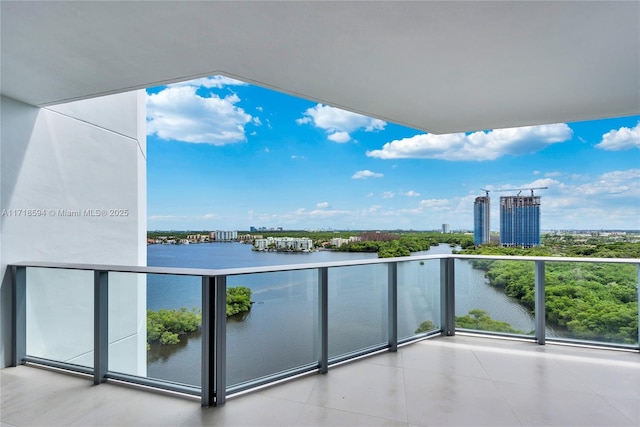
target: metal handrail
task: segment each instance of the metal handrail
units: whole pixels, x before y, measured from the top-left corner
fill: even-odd
[[[137,377],[108,371],[108,285],[110,272],[125,273],[156,274],[200,277],[202,282],[202,377],[200,391],[202,406],[225,404],[226,394],[280,380],[285,377],[315,370],[325,374],[331,365],[372,352],[384,350],[397,351],[398,344],[426,338],[435,334],[421,334],[399,341],[397,331],[398,300],[397,291],[397,264],[431,260],[440,261],[440,302],[441,306],[440,333],[446,335],[455,335],[455,260],[529,261],[534,263],[535,279],[535,336],[531,338],[540,344],[545,344],[545,262],[568,262],[630,264],[638,266],[638,283],[640,283],[640,259],[618,258],[591,258],[486,255],[437,254],[400,257],[283,265],[216,269],[203,269],[24,261],[9,265],[12,276],[13,294],[12,314],[14,331],[12,341],[13,365],[28,362],[47,364],[76,371],[78,366],[36,358],[26,355],[26,268],[41,268],[92,271],[94,275],[94,366],[91,370],[96,385],[110,378],[132,382],[147,386],[194,394],[197,388],[148,378]],[[293,369],[289,372],[278,372],[242,385],[226,387],[226,315],[225,310],[227,277],[243,275],[289,271],[296,270],[314,270],[318,272],[319,353],[317,363]],[[388,268],[388,343],[356,351],[348,355],[330,359],[328,355],[328,316],[327,271],[332,268],[386,264]],[[489,333],[495,335],[508,336],[509,334]],[[631,347],[612,344],[611,347]],[[579,340],[566,340],[575,343]],[[638,314],[640,319],[640,300]]]
[[[100,264],[26,261],[13,263],[9,266],[22,267],[53,268],[60,269],[116,272],[178,275],[215,277],[216,276],[228,276],[285,271],[315,269],[325,267],[341,267],[376,264],[385,264],[393,262],[402,262],[443,259],[451,258],[456,259],[479,259],[517,261],[573,262],[596,263],[640,264],[640,259],[630,258],[607,258],[573,257],[527,256],[481,255],[453,254],[437,254],[433,255],[414,255],[402,257],[367,259],[340,261],[333,261],[314,263],[288,264],[265,266],[245,267],[218,269],[208,269],[140,266]]]

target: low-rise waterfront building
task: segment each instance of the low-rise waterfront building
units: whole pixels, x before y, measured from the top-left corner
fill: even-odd
[[[347,239],[343,238],[332,238],[329,243],[333,246],[337,248],[341,247],[342,245],[354,242],[360,241],[362,239],[358,236],[351,236]]]
[[[254,239],[254,250],[261,251],[266,251],[270,250],[279,251],[285,251],[307,252],[313,250],[313,241],[308,238],[277,237],[276,237],[268,237],[265,239]]]
[[[238,236],[237,231],[229,231],[217,230],[213,232],[210,233],[214,235],[213,240],[218,241],[234,241],[238,239]]]
[[[205,243],[210,241],[210,238],[208,234],[201,234],[197,233],[199,234],[187,235],[187,240],[191,243]]]
[[[330,241],[330,245],[331,245],[337,248],[341,247],[343,245],[348,243],[349,241],[348,239],[342,238],[332,238]]]

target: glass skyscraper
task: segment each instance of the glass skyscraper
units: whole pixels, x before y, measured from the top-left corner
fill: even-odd
[[[490,199],[488,196],[484,197],[476,197],[474,204],[474,244],[479,245],[490,242]]]
[[[531,247],[540,245],[540,196],[504,196],[500,198],[500,246],[519,247]]]

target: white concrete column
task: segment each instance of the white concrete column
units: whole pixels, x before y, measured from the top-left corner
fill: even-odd
[[[0,295],[1,317],[0,365],[6,366],[10,355],[10,285],[5,265],[20,261],[39,261],[139,265],[146,265],[146,144],[144,90],[42,108],[38,108],[4,97],[1,104],[0,185],[0,272],[3,278]],[[30,354],[54,357],[74,363],[91,364],[91,330],[87,329],[87,315],[92,306],[87,304],[94,290],[81,274],[62,271],[54,273],[42,270],[30,270],[27,274],[28,337],[27,349]],[[111,298],[110,363],[130,373],[146,374],[145,320],[146,288],[144,277],[122,276],[115,279],[109,293]]]

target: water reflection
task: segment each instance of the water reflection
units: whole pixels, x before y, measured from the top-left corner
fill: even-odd
[[[250,312],[227,318],[227,384],[236,384],[268,374],[311,363],[317,359],[317,270],[302,270],[229,277],[228,286],[251,286],[254,303]],[[330,352],[333,356],[387,341],[386,284],[387,276],[386,267],[379,265],[367,267],[331,268],[329,289]],[[438,326],[440,319],[439,260],[404,262],[399,265],[398,324],[400,337],[412,336],[426,319]],[[494,319],[509,322],[514,328],[528,332],[534,328],[533,316],[523,307],[500,290],[489,285],[482,271],[473,269],[468,261],[456,260],[456,316],[462,316],[474,309],[486,310]],[[178,258],[194,251],[188,246],[199,246],[202,264],[196,267],[217,268],[218,251],[224,249],[226,262],[230,260],[230,251],[243,263],[247,262],[245,256],[265,262],[264,255],[274,264],[292,264],[297,261],[305,263],[353,259],[376,258],[376,254],[359,254],[336,252],[319,252],[302,257],[276,253],[260,254],[251,251],[249,246],[237,244],[159,247],[165,257],[170,250]],[[174,348],[151,349],[148,367],[148,376],[191,384],[200,384],[201,335],[192,334]],[[189,307],[200,298],[200,286],[178,285],[174,276],[149,275],[148,301],[149,309]],[[176,258],[168,265],[153,256],[157,245],[149,246],[149,265],[171,266],[181,262]],[[447,244],[430,249],[429,254],[452,252]]]
[[[180,352],[188,351],[189,346],[201,341],[201,329],[193,332],[184,334],[180,336],[180,343],[169,345],[163,345],[158,342],[150,344],[147,353],[147,360],[149,364],[166,363],[171,357]]]

